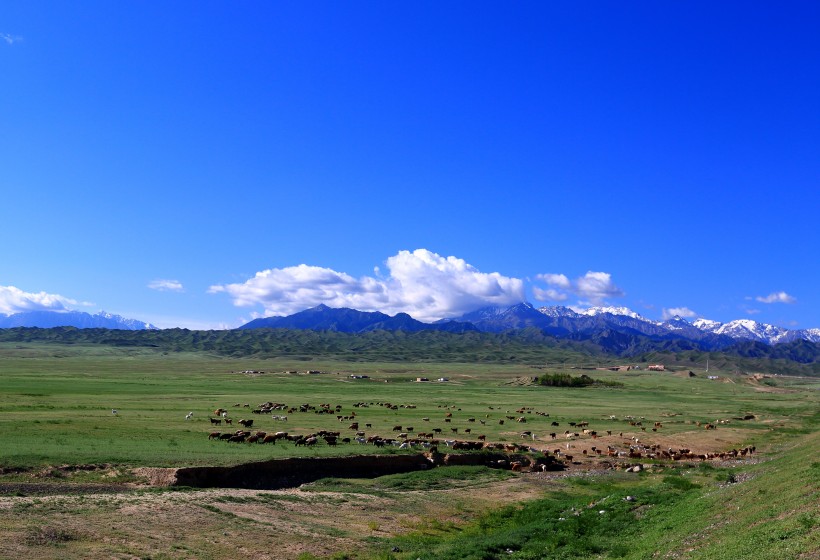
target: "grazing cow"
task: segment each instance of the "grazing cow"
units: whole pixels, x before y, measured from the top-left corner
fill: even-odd
[[[401,425],[397,425],[392,428],[392,431],[397,431],[401,432],[402,431],[402,427]]]
[[[192,411],[185,415],[185,420],[190,420],[194,414],[193,411]]]
[[[224,421],[226,425],[232,425],[232,419],[228,418],[224,418]]]
[[[247,428],[250,428],[253,424],[253,419],[241,419],[237,422]]]
[[[209,419],[212,425],[221,425],[222,421],[221,419],[217,418],[213,418],[209,417]]]
[[[211,432],[208,437],[209,440],[214,439],[219,439],[219,438],[221,434],[220,432]]]

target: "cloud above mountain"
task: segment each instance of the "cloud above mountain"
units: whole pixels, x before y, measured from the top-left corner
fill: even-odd
[[[13,286],[0,286],[0,313],[9,314],[31,311],[65,311],[67,305],[79,305],[78,301],[56,294],[51,294],[44,292],[35,293],[25,292]]]
[[[775,303],[782,303],[791,304],[797,302],[796,298],[788,294],[784,291],[771,293],[767,296],[758,296],[754,299],[759,302],[768,304]]]
[[[322,303],[332,307],[348,307],[364,311],[381,311],[392,315],[403,311],[422,321],[431,321],[447,317],[455,317],[485,305],[510,305],[526,300],[523,280],[498,274],[482,272],[462,259],[452,256],[445,257],[425,249],[401,251],[386,260],[387,275],[377,277],[365,276],[358,278],[327,268],[302,264],[291,267],[266,269],[244,282],[210,286],[209,293],[228,293],[236,306],[262,306],[266,315],[287,315]]]
[[[612,281],[611,274],[603,272],[588,271],[585,275],[572,281],[565,274],[538,274],[536,279],[544,282],[551,287],[546,290],[535,285],[532,292],[539,301],[565,301],[572,294],[578,297],[581,303],[597,306],[612,298],[622,297],[626,294]]]
[[[166,291],[181,292],[185,290],[182,283],[176,280],[161,279],[157,279],[150,282],[147,286],[150,289],[160,291]]]

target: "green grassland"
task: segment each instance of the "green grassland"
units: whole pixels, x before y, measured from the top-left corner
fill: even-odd
[[[307,516],[299,523],[341,543],[335,556],[324,547],[301,557],[429,559],[440,558],[816,558],[820,551],[820,431],[820,382],[817,378],[774,376],[756,379],[711,365],[709,375],[692,365],[695,377],[673,372],[583,370],[586,375],[612,384],[573,388],[539,386],[530,380],[545,373],[580,375],[578,370],[527,363],[304,360],[300,358],[241,358],[209,353],[99,344],[62,344],[18,341],[0,343],[0,469],[0,482],[26,481],[51,465],[114,464],[127,482],[129,467],[228,465],[275,458],[401,451],[356,444],[299,448],[288,442],[268,446],[208,441],[214,409],[227,408],[232,419],[253,418],[254,429],[303,433],[326,429],[354,435],[334,414],[289,413],[287,423],[250,411],[264,401],[341,405],[340,416],[355,413],[363,431],[390,437],[396,424],[419,431],[458,428],[461,438],[522,443],[521,430],[533,431],[539,443],[553,445],[548,433],[566,430],[568,422],[588,421],[596,430],[689,443],[708,434],[710,445],[725,449],[756,445],[759,460],[728,465],[695,464],[661,465],[637,475],[616,471],[554,480],[533,499],[487,507],[485,493],[507,483],[520,490],[527,477],[479,468],[446,468],[368,480],[323,480],[294,495],[248,494],[213,497],[163,497],[173,512],[189,499],[201,528],[179,525],[151,526],[151,539],[124,525],[111,535],[105,521],[117,508],[109,501],[78,497],[68,511],[52,502],[23,499],[0,517],[0,528],[16,545],[0,549],[0,557],[23,554],[64,558],[128,556],[155,558],[223,557],[233,541],[220,535],[255,535],[270,528],[259,520],[300,502],[325,499],[338,504],[383,500],[389,509],[356,531]],[[103,483],[90,473],[38,479],[49,484]],[[642,432],[624,420],[628,416],[664,423],[659,433]],[[130,531],[136,534],[127,546],[109,544]],[[385,520],[407,519],[399,529],[384,530]],[[707,433],[695,423],[717,423],[718,429]],[[268,508],[256,517],[248,517],[250,508]],[[299,557],[294,547],[279,557]],[[526,423],[511,422],[506,416],[525,417]],[[394,410],[378,404],[388,402],[399,406]]]
[[[355,412],[361,425],[373,424],[366,432],[389,436],[396,425],[411,426],[416,432],[439,426],[446,436],[451,427],[468,428],[495,441],[516,440],[524,428],[544,436],[556,430],[550,422],[589,421],[599,430],[625,431],[624,415],[643,416],[649,421],[664,421],[664,434],[693,430],[692,422],[708,422],[754,414],[759,421],[742,423],[741,441],[727,441],[727,445],[759,444],[778,435],[772,431],[800,426],[802,416],[816,408],[816,393],[795,389],[767,394],[740,379],[727,383],[645,371],[624,373],[595,372],[593,377],[621,382],[623,387],[550,388],[518,384],[517,380],[540,375],[544,370],[524,365],[357,363],[294,362],[286,360],[244,360],[189,353],[168,353],[101,347],[32,346],[2,348],[0,404],[0,466],[100,463],[158,466],[217,465],[306,453],[287,444],[275,446],[237,446],[206,440],[213,428],[207,418],[218,408],[227,408],[234,419],[253,418],[254,429],[306,433],[326,428],[352,435],[347,422],[339,422],[335,415],[293,412],[286,423],[251,413],[248,408],[267,401],[296,405],[328,403],[341,406],[341,416]],[[528,414],[526,425],[498,422],[522,406],[551,416]],[[370,451],[370,446],[315,447],[309,453],[320,455]],[[386,402],[416,407],[393,410],[377,404]],[[324,373],[311,375],[284,373],[290,371],[306,372],[307,367]],[[450,424],[443,423],[447,406],[454,416]],[[351,373],[370,376],[366,379],[350,379]],[[374,403],[366,408],[352,407],[359,402]],[[432,382],[415,383],[417,377],[428,377]],[[264,371],[263,375],[240,373],[249,370]],[[188,412],[195,412],[191,420],[184,419]],[[434,381],[447,376],[448,382]]]

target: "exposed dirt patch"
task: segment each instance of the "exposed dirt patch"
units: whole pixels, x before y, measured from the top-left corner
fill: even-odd
[[[384,537],[439,523],[461,523],[487,509],[538,497],[552,481],[527,475],[506,480],[444,490],[359,492],[319,491],[307,488],[268,491],[236,489],[219,489],[82,494],[74,493],[22,497],[0,496],[0,526],[4,527],[4,537],[0,542],[0,558],[138,558],[165,555],[176,558],[294,558],[303,552],[326,557],[341,550],[356,550],[373,537]]]

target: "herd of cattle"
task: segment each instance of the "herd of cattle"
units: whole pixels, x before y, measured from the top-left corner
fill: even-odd
[[[226,431],[213,431],[208,434],[208,440],[261,445],[287,441],[295,446],[306,446],[352,444],[395,447],[401,449],[414,449],[435,452],[442,446],[455,451],[489,450],[510,453],[541,453],[555,458],[564,466],[580,464],[580,460],[598,457],[630,460],[643,459],[672,460],[697,460],[724,459],[744,457],[755,452],[754,446],[717,453],[694,453],[688,448],[673,448],[655,443],[642,442],[640,437],[632,434],[627,440],[623,432],[617,432],[617,437],[613,437],[613,430],[592,430],[588,421],[566,422],[570,430],[549,432],[539,437],[531,430],[521,430],[504,434],[522,438],[522,443],[504,441],[488,443],[486,434],[473,434],[473,429],[491,422],[503,425],[507,421],[525,425],[528,415],[549,418],[549,413],[537,411],[530,407],[521,407],[512,414],[508,410],[492,419],[489,413],[483,418],[458,414],[462,410],[453,406],[438,405],[443,409],[441,418],[448,428],[436,427],[417,432],[413,426],[392,425],[390,437],[373,434],[373,422],[361,422],[366,409],[372,406],[380,406],[390,410],[415,409],[417,405],[407,404],[400,405],[387,402],[353,403],[355,410],[344,414],[344,406],[325,403],[293,406],[268,401],[251,410],[255,415],[268,415],[276,423],[287,423],[288,417],[307,413],[333,415],[341,423],[349,423],[344,430],[320,430],[307,433],[294,433],[282,430],[253,432],[254,418],[243,418],[236,421],[242,429]],[[622,419],[633,429],[632,433],[644,432],[649,428],[655,433],[663,428],[662,422],[648,422],[644,427],[645,418],[627,416]],[[218,408],[209,419],[213,426],[234,425],[227,408]],[[695,423],[708,430],[713,429],[724,420],[713,423]],[[237,403],[233,407],[250,409],[250,405]],[[431,422],[431,417],[424,417],[420,420],[426,425]],[[550,421],[550,427],[560,427],[560,422]],[[500,407],[489,406],[489,411],[500,411]],[[462,425],[456,426],[451,425],[456,417]],[[458,433],[473,439],[455,438]],[[616,416],[610,416],[609,421],[620,421]],[[604,433],[608,437],[596,445]]]

